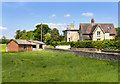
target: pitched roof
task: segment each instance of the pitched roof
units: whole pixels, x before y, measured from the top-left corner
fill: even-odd
[[[34,39],[34,41],[30,40],[26,40],[18,39],[12,39],[12,40],[7,43],[7,44],[12,41],[16,42],[18,44],[31,45],[32,45],[32,43],[42,44],[46,44],[44,43],[39,41],[35,41]]]
[[[32,45],[31,43],[26,40],[18,39],[11,39],[14,41],[18,44],[21,44]]]
[[[108,33],[117,35],[116,31],[113,24],[109,23],[111,24],[105,23],[97,23],[93,24],[89,23],[80,23],[80,27],[83,34],[92,34],[94,30],[95,30],[98,25],[100,25],[106,34],[108,31]],[[108,27],[111,27],[111,29],[108,29]]]
[[[32,40],[28,40],[29,42],[41,44],[46,44],[40,41]]]
[[[91,40],[91,39],[89,35],[84,35],[82,36],[84,40]]]

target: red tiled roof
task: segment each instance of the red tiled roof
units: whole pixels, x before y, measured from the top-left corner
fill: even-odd
[[[94,30],[95,30],[98,25],[99,24],[102,28],[105,33],[108,32],[111,34],[113,34],[117,35],[116,31],[113,24],[101,23],[97,23],[93,24],[89,23],[80,23],[80,27],[83,34],[92,34]],[[108,27],[111,27],[111,29],[108,29]]]

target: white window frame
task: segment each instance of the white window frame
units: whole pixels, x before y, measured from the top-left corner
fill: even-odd
[[[100,33],[102,32],[98,31],[97,32],[97,36],[100,36]]]

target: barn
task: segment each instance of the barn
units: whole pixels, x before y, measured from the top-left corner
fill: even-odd
[[[45,43],[38,41],[25,40],[19,39],[14,39],[10,40],[7,44],[6,49],[6,51],[10,52],[8,51],[13,51],[17,52],[22,51],[29,51],[40,50],[45,48]]]

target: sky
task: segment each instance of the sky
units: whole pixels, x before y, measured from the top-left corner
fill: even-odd
[[[91,19],[93,18],[95,19],[95,23],[113,23],[115,27],[118,27],[118,2],[2,2],[2,25],[0,25],[0,30],[2,30],[2,35],[6,36],[9,40],[10,39],[14,38],[15,34],[15,31],[19,29],[22,30],[24,29],[28,31],[30,30],[34,30],[36,28],[35,25],[41,23],[43,23],[48,24],[51,29],[56,28],[59,30],[60,34],[62,34],[62,30],[66,29],[66,26],[72,24],[70,23],[74,23],[75,27],[75,28],[79,28],[79,24],[82,23],[90,23]]]

